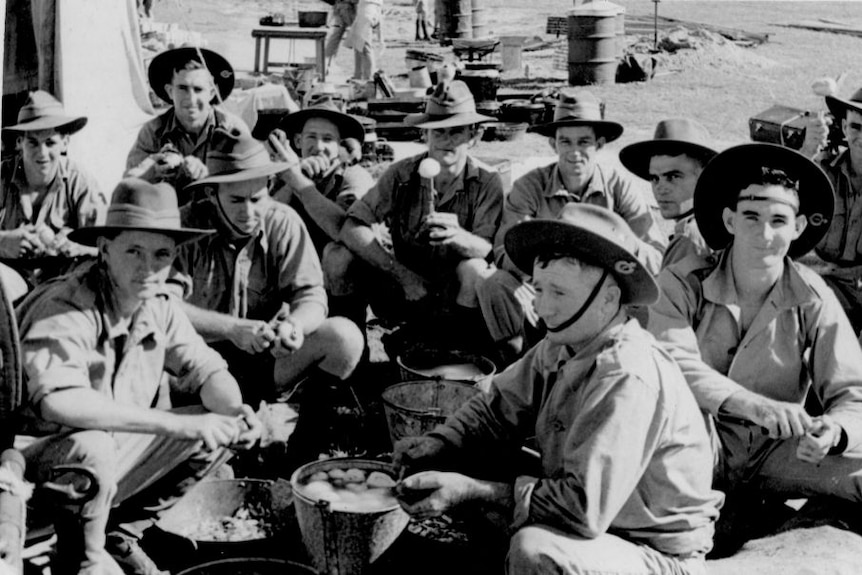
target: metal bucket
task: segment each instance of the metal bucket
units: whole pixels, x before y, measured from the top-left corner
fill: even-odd
[[[261,558],[247,558],[243,557],[219,560],[206,563],[183,570],[177,575],[317,575],[316,571],[304,565],[279,559]]]
[[[399,383],[385,389],[381,395],[390,436],[393,444],[404,437],[417,436],[432,430],[435,426],[442,423],[469,399],[481,391],[476,387],[464,382],[441,380],[420,380]]]
[[[395,472],[393,465],[377,461],[348,458],[336,458],[305,464],[296,470],[291,477],[296,513],[303,541],[318,571],[324,575],[360,575],[397,539],[409,522],[409,517],[397,503],[390,507],[372,511],[346,511],[332,509],[329,502],[315,500],[304,495],[302,488],[313,474],[338,469],[358,468],[367,471],[380,471],[394,478]]]
[[[496,372],[496,365],[490,360],[482,356],[458,351],[436,350],[418,347],[396,357],[396,362],[400,369],[401,376],[404,381],[436,379],[461,382],[476,386],[484,390],[489,389],[491,381]]]
[[[568,19],[568,80],[570,85],[599,84],[614,84],[617,65],[617,22],[618,6],[609,2],[592,2],[581,6],[569,12]]]

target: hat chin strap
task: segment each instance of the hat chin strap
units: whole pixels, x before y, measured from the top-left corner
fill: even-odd
[[[564,331],[578,321],[589,308],[597,296],[606,279],[609,274],[608,270],[604,269],[601,278],[596,284],[586,300],[575,314],[561,324],[553,327],[549,326],[540,319],[540,323],[543,324],[546,330],[551,333],[558,333]]]
[[[222,204],[217,191],[212,195],[221,218],[228,228],[234,238],[246,238],[251,236],[251,233],[247,233],[235,226],[223,208]]]

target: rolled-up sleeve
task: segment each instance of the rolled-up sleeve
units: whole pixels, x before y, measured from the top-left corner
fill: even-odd
[[[179,308],[179,298],[169,297],[165,309],[165,339],[167,343],[165,351],[165,371],[175,376],[175,384],[178,389],[190,393],[197,393],[206,381],[215,374],[228,369],[226,362],[219,354],[207,345],[200,335],[196,332],[186,314]]]
[[[144,170],[137,167],[151,155],[159,151],[161,144],[158,140],[158,128],[161,124],[161,116],[148,122],[142,126],[134,143],[127,157],[125,176],[129,176],[140,177],[144,174]]]
[[[659,276],[660,300],[649,308],[648,330],[660,341],[666,344],[669,352],[679,365],[701,409],[717,416],[720,407],[732,394],[745,388],[712,368],[703,361],[693,325],[698,313],[699,299],[703,295],[695,293],[691,285],[672,267],[664,269]]]
[[[477,197],[471,233],[492,243],[501,223],[504,198],[502,182],[499,174],[495,172],[483,174],[480,190]]]
[[[70,307],[46,303],[51,308],[30,324],[21,337],[22,362],[27,384],[26,394],[30,405],[37,406],[47,395],[60,390],[72,388],[91,388],[89,359],[95,347],[94,335],[96,331],[94,316]]]
[[[814,390],[822,403],[826,413],[842,426],[848,437],[847,451],[858,453],[862,450],[862,349],[859,345],[852,327],[837,299],[829,289],[822,292],[822,303],[816,316],[806,319],[806,324],[816,326],[813,334],[809,335],[811,350],[810,361]]]
[[[391,212],[393,203],[393,194],[398,176],[398,168],[402,164],[398,163],[391,166],[382,174],[375,184],[364,196],[353,203],[347,213],[347,217],[351,218],[362,224],[369,226],[378,223],[386,223]]]
[[[276,241],[279,255],[278,264],[278,285],[282,300],[292,308],[304,303],[313,302],[327,309],[327,301],[323,283],[323,275],[321,265],[308,231],[301,219],[293,210],[284,210],[289,216],[280,220],[274,227],[272,238]]]

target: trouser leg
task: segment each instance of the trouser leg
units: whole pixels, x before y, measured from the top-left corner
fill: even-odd
[[[680,559],[662,553],[648,546],[636,544],[616,536],[605,533],[593,539],[586,539],[545,526],[536,525],[519,529],[512,538],[506,560],[506,573],[513,575],[544,575],[550,573],[577,575],[611,575],[615,574],[636,575],[706,575],[706,569],[702,556]]]

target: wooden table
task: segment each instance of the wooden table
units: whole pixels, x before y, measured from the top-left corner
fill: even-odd
[[[315,51],[316,65],[322,81],[325,81],[326,68],[325,55],[325,46],[326,28],[319,28],[276,27],[268,28],[252,29],[252,36],[255,40],[255,53],[254,72],[268,73],[269,66],[288,66],[294,62],[275,62],[269,60],[271,39],[304,40],[310,40],[315,41]],[[260,57],[262,39],[263,41],[263,60]]]

